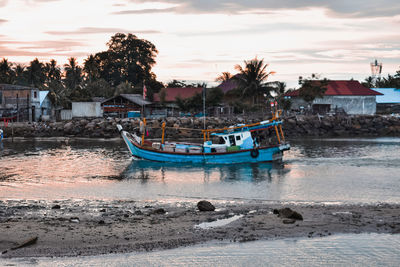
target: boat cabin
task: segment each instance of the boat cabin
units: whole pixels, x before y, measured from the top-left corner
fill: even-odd
[[[243,130],[243,131],[223,133],[213,133],[212,135],[217,138],[217,142],[212,144],[212,141],[206,141],[203,146],[205,153],[220,152],[240,150],[249,149],[253,148],[254,144],[253,139],[249,130]]]

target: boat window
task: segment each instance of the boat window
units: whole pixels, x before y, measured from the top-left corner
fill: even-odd
[[[236,143],[234,135],[229,135],[229,139],[231,147],[232,146],[236,146]]]
[[[241,140],[241,138],[238,134],[238,136],[236,136],[236,140],[239,141]]]
[[[218,142],[218,144],[225,144],[225,140],[221,137],[219,137]]]

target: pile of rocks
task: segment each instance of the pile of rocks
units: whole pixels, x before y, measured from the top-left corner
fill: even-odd
[[[295,116],[284,119],[283,127],[285,134],[288,138],[309,136],[320,137],[351,136],[400,136],[400,118],[388,116],[311,116]],[[130,119],[108,118],[104,119],[100,118],[92,119],[78,119],[60,122],[22,123],[15,124],[4,128],[4,136],[9,138],[12,134],[16,137],[57,137],[61,136],[72,137],[109,138],[120,136],[115,125],[121,124],[125,130],[130,131],[138,130],[140,122],[138,118]],[[201,130],[204,124],[203,118],[184,118],[170,117],[165,119],[167,126],[166,137],[171,139],[184,138],[201,138]],[[259,121],[259,119],[238,117],[230,118],[212,118],[206,118],[206,124],[207,128],[220,128],[241,123],[251,123]],[[147,127],[147,135],[152,138],[160,138],[162,133],[161,126],[164,119],[148,120]],[[188,129],[198,129],[193,131]]]
[[[287,136],[291,137],[306,136],[333,137],[344,136],[350,137],[353,136],[400,136],[400,118],[389,116],[364,116],[358,116],[297,116],[286,119],[284,123],[284,130]]]

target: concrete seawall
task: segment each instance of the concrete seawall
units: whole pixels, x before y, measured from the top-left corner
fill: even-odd
[[[302,116],[285,117],[283,127],[285,134],[288,138],[307,137],[366,137],[389,136],[400,136],[400,118],[389,116],[326,116],[322,117],[314,116]],[[111,138],[120,136],[116,128],[117,123],[122,124],[125,130],[132,131],[139,127],[139,119],[119,119],[115,118],[101,119],[96,119],[83,119],[60,122],[24,123],[9,123],[6,128],[1,122],[0,128],[4,130],[4,137],[9,139],[12,135],[16,137],[78,137],[101,138]],[[203,127],[203,118],[167,118],[167,138],[201,138],[201,130]],[[237,117],[235,118],[207,118],[206,121],[207,128],[220,128],[240,123],[248,123],[260,121],[257,119]],[[148,136],[151,138],[161,138],[161,119],[154,120],[148,120]],[[192,128],[197,130],[191,131],[183,128]]]

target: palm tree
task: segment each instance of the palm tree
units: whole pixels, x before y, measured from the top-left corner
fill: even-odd
[[[49,62],[51,63],[46,63],[45,67],[46,75],[46,81],[47,85],[55,81],[61,81],[61,70],[59,66],[57,66],[57,62],[53,59]]]
[[[39,88],[42,87],[45,81],[46,76],[44,66],[44,64],[40,62],[36,57],[34,60],[30,62],[30,64],[27,68],[27,80],[29,85],[34,86]]]
[[[15,79],[14,84],[21,85],[29,85],[27,81],[26,75],[27,76],[26,68],[24,65],[20,64],[16,64],[13,69],[15,74]]]
[[[239,74],[234,76],[234,79],[238,82],[238,86],[242,92],[242,96],[253,96],[253,105],[256,101],[261,93],[265,93],[269,94],[269,89],[266,83],[266,81],[270,75],[276,73],[272,71],[266,73],[266,69],[269,64],[264,64],[264,59],[259,60],[256,58],[249,61],[244,60],[244,67],[236,64],[235,69],[239,71]]]
[[[79,87],[82,80],[82,70],[80,66],[78,64],[76,58],[72,57],[67,60],[70,62],[64,65],[65,71],[65,77],[64,81],[68,89],[73,90],[78,88]]]
[[[221,75],[217,77],[215,81],[220,82],[225,82],[229,80],[233,77],[231,73],[229,72],[222,72],[222,74]]]
[[[4,58],[3,58],[1,62],[0,63],[0,83],[5,83],[10,84],[13,82],[15,75],[15,74],[12,68],[12,64],[8,62],[8,60]]]
[[[99,70],[99,65],[94,55],[91,55],[85,60],[83,70],[84,71],[89,82],[89,83],[99,79],[100,75]]]

